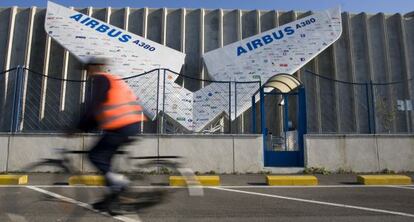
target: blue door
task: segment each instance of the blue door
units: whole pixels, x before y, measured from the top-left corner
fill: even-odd
[[[306,134],[306,104],[305,91],[303,87],[300,87],[296,92],[286,94],[270,92],[272,93],[266,93],[261,89],[261,111],[262,109],[261,121],[263,137],[264,151],[264,166],[281,167],[304,167],[304,134]],[[265,94],[267,99],[271,96],[277,96],[282,98],[281,103],[279,105],[281,111],[278,120],[282,123],[268,123],[265,119],[266,116],[264,106]],[[277,124],[281,129],[277,131],[276,135],[268,131],[269,124]]]

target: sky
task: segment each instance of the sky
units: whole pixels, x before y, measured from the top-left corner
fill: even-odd
[[[125,7],[138,8],[146,7],[153,8],[198,8],[215,9],[219,8],[226,9],[248,9],[274,10],[287,11],[291,10],[302,11],[317,11],[335,7],[339,5],[343,11],[347,11],[353,13],[366,12],[372,14],[383,12],[387,14],[399,13],[403,14],[414,11],[414,0],[111,0],[53,0],[57,3],[68,7],[73,6],[77,8],[84,8],[89,6],[98,7],[106,7],[110,6],[114,8],[121,8]],[[46,7],[47,0],[0,0],[0,7],[8,7],[12,6],[27,7],[33,6]]]

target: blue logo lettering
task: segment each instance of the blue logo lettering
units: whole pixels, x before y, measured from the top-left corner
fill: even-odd
[[[77,14],[70,17],[70,18],[75,20],[78,21],[79,21],[79,20],[82,16],[82,14]]]
[[[102,24],[96,29],[96,30],[103,33],[107,31],[109,28],[109,26]]]
[[[246,51],[243,47],[239,46],[238,48],[237,46],[237,56],[239,56],[244,53],[247,53],[247,49]]]
[[[236,54],[239,56],[248,52],[245,47],[250,51],[252,51],[265,45],[272,43],[273,41],[282,39],[286,36],[292,35],[296,32],[295,31],[291,26],[286,26],[283,30],[279,30],[275,31],[270,34],[267,34],[261,37],[248,42],[243,46],[239,46],[238,45]]]
[[[108,25],[102,24],[98,21],[82,14],[81,13],[77,13],[69,17],[69,18],[74,20],[91,28],[96,30],[96,31],[101,33],[105,33],[110,37],[115,38],[119,41],[125,43],[131,40],[132,36],[128,34],[124,34],[122,30],[119,30]],[[132,42],[139,46],[150,51],[154,51],[157,49],[156,48],[146,43],[136,40]],[[76,38],[80,38],[84,39],[87,37],[81,37],[77,36]],[[102,41],[108,41],[107,39],[103,39]]]

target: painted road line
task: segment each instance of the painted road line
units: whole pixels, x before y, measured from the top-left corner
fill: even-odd
[[[101,175],[75,175],[77,176],[73,176],[69,177],[69,185],[80,185],[97,186],[105,186],[106,184],[105,178]]]
[[[243,188],[250,189],[248,188],[254,189],[258,188],[269,189],[277,189],[290,188],[288,189],[295,188],[345,188],[382,188],[393,187],[396,185],[372,185],[368,186],[364,185],[309,185],[303,186],[299,185],[289,186],[277,186],[257,185],[222,185],[217,187],[226,188]],[[402,185],[398,187],[411,187],[413,186],[406,185]]]
[[[219,186],[220,184],[220,177],[218,176],[195,176],[195,180],[197,183],[197,185],[208,186]],[[187,178],[183,176],[170,176],[169,179],[169,185],[172,186],[187,186]]]
[[[271,189],[299,188],[357,188],[401,188],[414,189],[413,185],[372,185],[368,186],[364,185],[328,185],[306,186],[277,186],[255,185],[224,185],[220,186],[211,186],[212,187],[231,188],[235,188],[258,189],[256,188]],[[99,188],[103,190],[104,186],[97,186],[79,185],[75,186],[67,185],[31,185],[41,188]],[[159,186],[151,185],[137,185],[135,186],[130,186],[130,188],[145,189],[153,188],[176,189],[187,189],[187,187],[179,186],[169,186],[163,185]],[[26,187],[25,185],[0,185],[0,188],[13,188]],[[209,188],[210,186],[203,186],[203,188]]]
[[[27,221],[25,217],[20,215],[10,213],[6,213],[6,214],[11,221],[16,222],[27,222]]]
[[[291,186],[298,185],[304,186],[309,185],[307,186],[314,185],[318,185],[318,180],[315,176],[309,175],[293,175],[295,176],[289,175],[290,176],[282,175],[268,175],[270,176],[266,176],[266,181],[267,185],[272,186],[280,186],[293,185]]]
[[[122,216],[112,216],[107,213],[96,210],[90,205],[86,203],[81,202],[68,197],[66,197],[56,193],[42,189],[35,186],[26,186],[26,188],[45,194],[55,198],[66,202],[71,203],[76,205],[94,212],[108,217],[111,217],[119,221],[128,222],[142,222],[142,221],[137,214],[135,215],[139,218],[133,219],[128,217]]]
[[[357,182],[361,184],[368,185],[410,185],[412,184],[411,179],[410,177],[403,175],[358,175],[357,178]]]
[[[407,189],[414,190],[414,187],[410,186],[389,186],[393,188]]]
[[[384,210],[372,208],[363,207],[336,203],[320,201],[310,200],[306,199],[289,197],[277,195],[259,193],[257,192],[243,191],[239,190],[229,189],[218,187],[211,187],[211,189],[221,190],[226,191],[240,193],[246,194],[253,195],[268,197],[280,199],[290,200],[294,201],[324,205],[338,207],[354,209],[367,211],[380,213],[389,214],[408,217],[414,217],[414,214],[411,214],[395,211]]]
[[[27,184],[28,182],[28,175],[11,175],[8,174],[4,175],[0,175],[0,185],[12,185]]]

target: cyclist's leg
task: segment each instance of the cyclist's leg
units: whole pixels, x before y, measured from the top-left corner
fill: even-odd
[[[137,134],[139,127],[139,123],[134,123],[121,128],[116,130],[106,132],[97,144],[90,150],[89,157],[91,161],[106,178],[108,185],[113,186],[116,188],[121,188],[127,185],[126,182],[126,178],[119,174],[113,173],[111,170],[111,161],[117,150],[123,145],[132,141],[130,137]]]
[[[93,165],[104,175],[106,183],[109,193],[107,193],[103,199],[93,204],[94,209],[104,210],[110,212],[113,207],[111,206],[113,202],[116,202],[121,186],[115,185],[117,180],[116,176],[111,172],[111,161],[113,156],[116,152],[121,143],[119,138],[113,133],[107,132],[103,136],[97,143],[90,151],[88,156]]]
[[[139,129],[139,125],[138,123],[134,123],[113,131],[112,132],[114,136],[111,140],[112,146],[114,146],[114,151],[116,152],[121,146],[125,145],[134,141],[131,136],[133,136],[137,134]],[[112,188],[119,192],[120,191],[128,186],[129,182],[130,182],[128,178],[121,174],[112,172],[113,171],[109,171],[106,175],[108,180],[111,184]]]
[[[110,189],[110,193],[101,201],[94,204],[94,208],[99,209],[103,209],[111,211],[109,212],[114,212],[114,207],[113,203],[117,202],[118,196],[128,185],[130,182],[128,178],[121,174],[116,173],[112,172],[111,167],[111,161],[117,150],[123,145],[130,142],[129,136],[136,134],[134,131],[135,127],[131,125],[131,127],[128,126],[111,132],[106,132],[99,142],[90,150],[89,157],[91,161],[104,175],[106,179],[107,185]]]
[[[112,159],[119,147],[123,144],[126,139],[125,136],[118,134],[114,132],[109,132],[104,134],[104,135],[94,147],[90,150],[89,155],[90,160],[96,167],[105,177],[107,182],[107,186],[109,186],[112,191],[117,191],[123,187],[127,185],[127,181],[123,177],[118,174],[111,172],[111,163]]]

